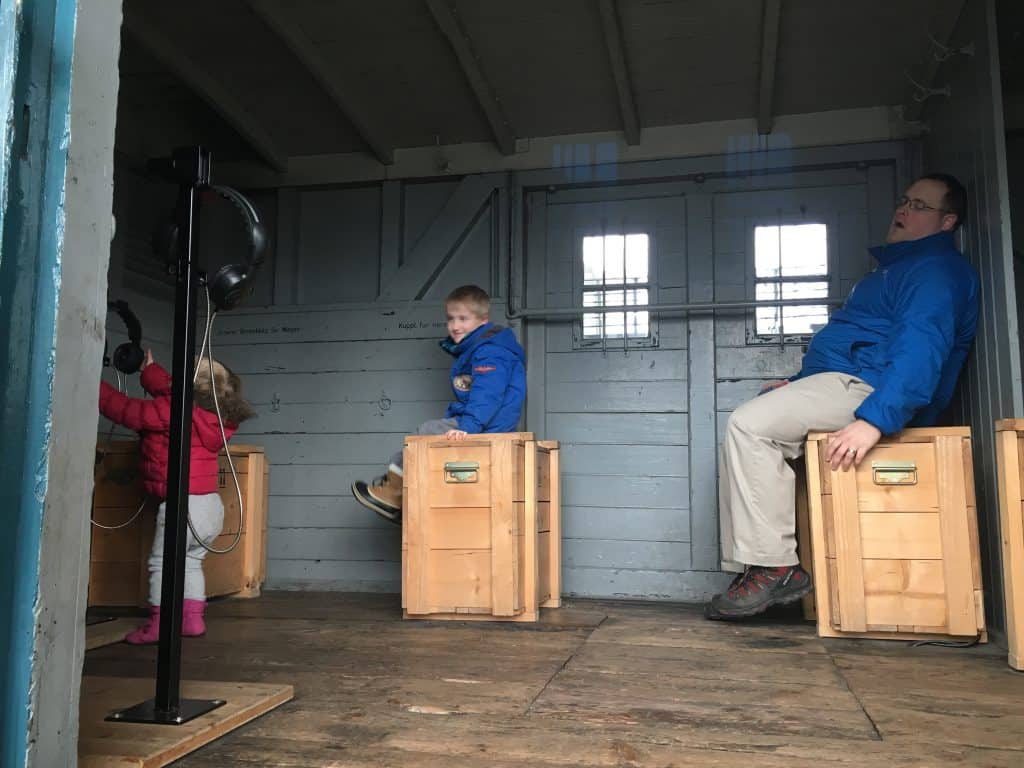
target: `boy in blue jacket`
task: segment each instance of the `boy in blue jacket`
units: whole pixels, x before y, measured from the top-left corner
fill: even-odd
[[[450,440],[463,440],[470,434],[517,431],[526,391],[525,370],[525,353],[511,330],[491,323],[489,318],[490,298],[482,288],[467,284],[452,291],[446,299],[448,337],[440,342],[440,346],[455,358],[451,370],[451,380],[454,397],[443,418],[425,422],[418,427],[419,435],[443,435]],[[386,474],[370,484],[358,480],[351,485],[353,495],[359,503],[395,523],[401,523],[403,454],[401,448],[391,458]]]
[[[879,266],[859,282],[843,306],[811,340],[799,373],[787,380],[766,385],[761,396],[739,407],[730,418],[721,447],[719,504],[723,571],[739,572],[728,590],[707,603],[704,614],[711,619],[735,619],[757,615],[772,605],[793,602],[812,590],[809,576],[798,564],[795,535],[795,477],[786,460],[800,456],[809,430],[833,432],[824,456],[834,470],[858,465],[884,434],[895,434],[906,426],[931,426],[948,404],[975,334],[978,316],[979,279],[975,269],[956,248],[953,235],[964,219],[967,192],[955,178],[941,173],[918,178],[897,201],[885,245],[870,249]]]

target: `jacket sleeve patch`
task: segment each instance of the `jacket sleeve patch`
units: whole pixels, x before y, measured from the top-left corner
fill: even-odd
[[[487,373],[492,372],[496,370],[496,366],[490,365],[479,365],[481,366],[476,366],[472,369],[474,373]]]

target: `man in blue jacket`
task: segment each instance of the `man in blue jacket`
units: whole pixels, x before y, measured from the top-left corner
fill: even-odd
[[[443,418],[425,422],[418,427],[419,435],[442,435],[451,440],[463,440],[470,434],[516,431],[519,422],[526,392],[525,353],[511,330],[491,323],[489,318],[490,298],[482,288],[468,284],[452,291],[446,299],[448,337],[440,342],[440,346],[455,358],[451,370],[451,380],[454,397]],[[358,480],[351,485],[352,493],[358,502],[392,522],[400,523],[403,491],[403,453],[400,448],[391,458],[386,474],[371,484]]]
[[[810,577],[798,564],[795,535],[795,477],[786,460],[800,456],[809,431],[834,431],[824,457],[834,469],[855,467],[880,438],[910,426],[930,426],[949,403],[960,371],[974,337],[977,323],[979,281],[976,271],[955,247],[954,233],[964,221],[967,192],[953,176],[934,174],[918,178],[897,202],[885,245],[870,249],[878,266],[857,284],[845,303],[812,339],[799,372],[788,380],[765,385],[760,396],[738,408],[729,419],[721,450],[719,505],[723,570],[739,573],[725,593],[714,597],[704,609],[710,619],[735,619],[757,615],[772,605],[792,602],[812,591]]]

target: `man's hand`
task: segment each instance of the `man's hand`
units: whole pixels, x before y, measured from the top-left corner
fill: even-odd
[[[836,432],[830,434],[828,445],[825,452],[825,459],[830,465],[833,471],[842,468],[844,472],[852,466],[859,466],[865,455],[875,446],[882,436],[881,432],[878,428],[866,421],[859,419]]]
[[[141,366],[141,370],[143,370],[155,362],[153,356],[151,349],[146,349],[144,355],[144,359]]]
[[[460,441],[465,439],[469,434],[465,431],[457,429],[450,429],[445,434],[445,438],[449,440],[456,441]]]
[[[758,395],[762,395],[786,385],[790,382],[784,378],[783,380],[769,381],[763,383],[758,394]]]

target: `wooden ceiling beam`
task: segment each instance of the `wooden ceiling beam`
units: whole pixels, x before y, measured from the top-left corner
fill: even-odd
[[[193,55],[181,48],[168,38],[164,32],[137,13],[125,13],[123,24],[126,32],[150,53],[158,62],[195,92],[206,104],[216,112],[251,146],[266,163],[277,171],[283,173],[288,171],[288,158],[260,122],[234,95],[230,90],[196,62]]]
[[[600,14],[611,67],[615,82],[626,141],[630,145],[638,145],[641,140],[641,127],[634,93],[629,73],[616,0],[600,0],[599,5]]]
[[[439,28],[451,46],[475,96],[488,121],[498,149],[504,155],[512,155],[515,151],[515,133],[510,124],[491,85],[482,71],[479,58],[474,48],[472,41],[460,22],[452,5],[446,0],[425,0],[427,6]]]
[[[758,133],[763,135],[771,132],[773,124],[775,86],[777,66],[779,34],[781,11],[781,0],[763,0],[763,17],[759,93],[757,127]]]
[[[381,164],[390,165],[394,163],[394,148],[384,140],[379,130],[369,124],[364,115],[364,110],[356,106],[359,100],[345,87],[344,73],[332,68],[317,51],[315,46],[296,19],[294,10],[281,4],[279,0],[248,0],[250,7],[275,35],[279,37],[330,97],[336,106],[355,129],[363,143],[367,145],[374,156]]]

